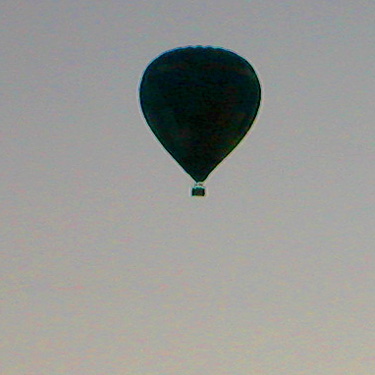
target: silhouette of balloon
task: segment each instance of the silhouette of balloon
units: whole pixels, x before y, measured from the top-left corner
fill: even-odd
[[[261,101],[261,89],[259,80],[253,68],[245,59],[230,51],[219,48],[197,46],[180,48],[166,52],[158,57],[146,68],[140,84],[140,103],[146,121],[157,138],[164,147],[180,165],[196,182],[191,195],[205,196],[205,189],[203,183],[216,166],[235,148],[249,130],[256,116]]]

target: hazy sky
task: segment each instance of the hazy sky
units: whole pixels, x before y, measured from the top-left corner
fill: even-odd
[[[375,4],[373,0],[253,0],[148,1],[92,0],[0,0],[1,33],[0,190],[0,374],[9,375],[369,375],[375,374],[375,151],[375,73]],[[144,69],[157,55],[175,47],[198,44],[219,46],[235,51],[253,64],[262,82],[263,102],[256,123],[242,144],[219,166],[207,181],[208,197],[190,198],[192,180],[165,152],[145,124],[138,104],[138,86]]]

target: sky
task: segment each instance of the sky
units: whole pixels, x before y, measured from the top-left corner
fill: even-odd
[[[375,3],[370,0],[284,0],[207,0],[193,1],[167,0],[107,1],[89,0],[1,0],[0,148],[0,373],[6,375],[282,375],[370,375],[375,373],[375,228],[374,126],[375,62],[374,31]],[[137,90],[144,70],[153,59],[167,50],[188,45],[211,45],[230,49],[251,62],[260,77],[263,93],[261,108],[250,133],[206,181],[208,196],[199,199],[189,196],[193,181],[159,144],[141,116]]]

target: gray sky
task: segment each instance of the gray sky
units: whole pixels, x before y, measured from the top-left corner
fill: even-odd
[[[267,0],[167,1],[2,0],[0,6],[1,31],[0,226],[0,373],[8,375],[250,375],[369,375],[375,373],[375,265],[374,130],[375,58],[374,35],[375,4],[372,0],[290,1]],[[171,48],[195,44],[220,46],[235,51],[253,64],[263,84],[263,103],[251,133],[208,179],[208,197],[190,198],[192,181],[161,147],[143,121],[138,102],[138,87],[143,71],[153,58]]]

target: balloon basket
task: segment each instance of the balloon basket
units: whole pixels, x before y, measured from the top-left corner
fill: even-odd
[[[205,195],[205,187],[202,182],[197,182],[192,189],[192,196],[195,197],[204,197]]]

